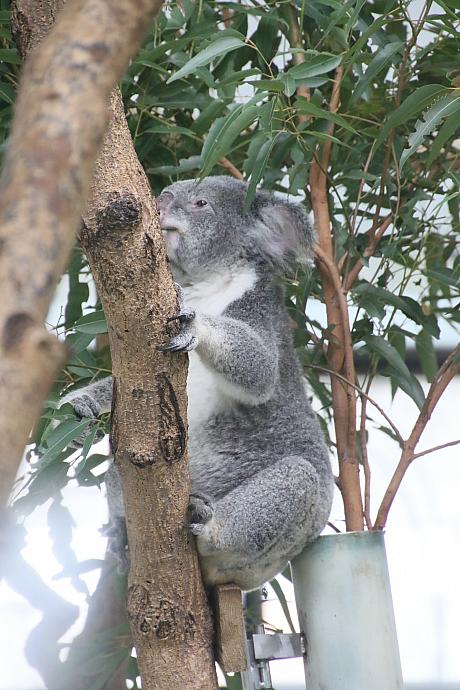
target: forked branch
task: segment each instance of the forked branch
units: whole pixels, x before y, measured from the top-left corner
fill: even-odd
[[[424,454],[423,452],[418,454],[415,451],[422,434],[425,429],[440,398],[455,375],[460,372],[460,345],[458,345],[445,360],[432,382],[424,403],[409,437],[404,443],[403,448],[399,462],[382,500],[373,529],[383,529],[386,524],[388,514],[396,494],[409,467],[414,459]]]

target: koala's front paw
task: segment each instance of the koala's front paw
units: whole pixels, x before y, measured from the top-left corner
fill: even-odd
[[[195,334],[194,321],[195,323],[195,312],[192,310],[182,306],[180,312],[169,318],[168,317],[167,323],[178,321],[180,325],[180,332],[175,336],[166,344],[157,348],[161,352],[188,352],[195,349],[198,344],[198,339]]]
[[[193,494],[190,496],[187,514],[190,532],[195,535],[197,535],[201,533],[204,527],[212,518],[214,514],[214,507],[211,499],[202,494]]]

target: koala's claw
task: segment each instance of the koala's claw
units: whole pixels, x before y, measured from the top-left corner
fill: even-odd
[[[156,349],[160,352],[188,352],[195,349],[198,345],[198,341],[195,337],[188,333],[184,333],[177,336],[171,339],[167,345],[161,346]]]
[[[193,331],[191,325],[195,318],[195,313],[192,309],[182,308],[180,312],[167,319],[167,323],[178,321],[180,325],[181,329],[179,333],[171,339],[168,343],[157,348],[158,352],[188,352],[195,349],[198,344],[198,339],[193,335]]]
[[[190,309],[183,309],[178,313],[167,319],[167,323],[177,320],[181,324],[187,324],[191,322],[195,317],[195,312]]]
[[[193,494],[190,496],[187,514],[188,518],[189,529],[193,535],[197,535],[202,531],[206,523],[210,521],[214,514],[214,507],[212,502],[209,498],[202,494]]]

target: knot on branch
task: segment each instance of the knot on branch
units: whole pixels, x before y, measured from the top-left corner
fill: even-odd
[[[128,616],[132,625],[143,635],[154,634],[159,640],[179,640],[187,643],[193,641],[196,630],[196,621],[194,616],[190,611],[184,610],[178,605],[174,604],[166,598],[160,598],[156,601],[152,601],[151,595],[145,585],[133,585],[128,589],[127,600],[127,606]]]
[[[108,197],[108,201],[105,207],[96,214],[96,223],[99,231],[118,230],[131,230],[140,223],[142,215],[142,209],[141,202],[130,192],[124,191],[122,192],[112,192]]]
[[[154,465],[157,461],[157,456],[154,452],[148,453],[141,453],[129,450],[123,452],[124,457],[125,455],[130,463],[139,468],[143,468]]]
[[[179,461],[184,456],[186,445],[186,429],[182,418],[178,401],[173,387],[168,377],[164,374],[160,374],[156,377],[158,392],[160,409],[159,426],[159,444],[163,458],[169,465]]]

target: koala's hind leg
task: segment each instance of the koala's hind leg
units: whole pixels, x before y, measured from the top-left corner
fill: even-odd
[[[290,456],[282,459],[254,475],[214,504],[212,516],[203,525],[191,524],[192,531],[196,534],[201,563],[205,580],[209,583],[233,582],[243,589],[252,589],[276,575],[290,559],[297,555],[306,543],[320,534],[329,516],[333,489],[329,478],[323,478],[308,460],[297,456]]]
[[[120,572],[126,572],[129,568],[129,558],[125,516],[120,476],[117,468],[112,460],[105,477],[109,515],[109,522],[103,531],[109,540],[108,545],[109,550],[115,557],[118,563],[118,568]]]

